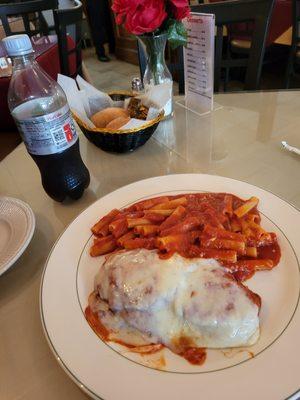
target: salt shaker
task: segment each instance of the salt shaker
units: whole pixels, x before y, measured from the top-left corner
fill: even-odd
[[[140,78],[136,77],[134,78],[133,78],[131,83],[132,91],[137,92],[142,92],[144,88],[143,89],[143,84]]]

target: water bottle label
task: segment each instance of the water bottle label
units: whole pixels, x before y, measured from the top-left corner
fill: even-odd
[[[45,155],[57,153],[65,150],[74,144],[78,138],[74,123],[70,111],[69,107],[67,104],[60,109],[52,113],[41,116],[22,119],[17,119],[16,123],[26,146],[29,153],[36,155]],[[16,116],[16,110],[14,110],[13,115]]]

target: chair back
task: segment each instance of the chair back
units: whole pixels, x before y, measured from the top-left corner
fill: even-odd
[[[244,88],[246,90],[254,90],[258,89],[260,80],[263,60],[265,51],[265,47],[271,15],[274,4],[274,0],[237,0],[235,1],[229,1],[213,3],[200,4],[191,7],[191,11],[195,12],[215,14],[215,20],[217,31],[215,42],[214,80],[215,84],[215,91],[219,91],[221,76],[221,72],[224,67],[226,69],[236,67],[246,67],[246,74]],[[223,56],[226,52],[223,48],[223,27],[227,25],[242,22],[250,22],[254,22],[254,28],[252,34],[251,46],[248,57],[229,59]]]
[[[298,47],[300,44],[300,0],[293,0],[292,7],[292,19],[293,23],[292,36],[292,46]]]
[[[300,1],[298,0],[293,0],[293,12],[292,10],[293,16],[293,34],[295,37],[296,42],[297,40],[297,44],[300,44]]]
[[[300,44],[300,0],[293,0],[292,3],[292,23],[293,21],[292,30],[292,41],[291,46],[295,52],[298,48]]]
[[[290,86],[290,81],[292,76],[296,75],[296,68],[295,70],[296,64],[299,68],[300,60],[299,54],[300,38],[300,0],[293,0],[292,7],[292,19],[293,23],[292,34],[292,42],[289,50],[289,54],[286,69],[285,77],[285,81],[284,85],[287,90]]]
[[[0,19],[2,23],[2,26],[7,37],[8,36],[27,33],[30,37],[38,35],[48,35],[49,31],[49,28],[45,19],[42,12],[45,11],[50,10],[53,12],[54,9],[58,7],[58,0],[35,0],[33,1],[20,2],[8,3],[0,3]],[[24,26],[24,30],[12,31],[10,24],[10,18],[20,16]]]
[[[54,14],[55,28],[57,33],[60,61],[61,73],[68,76],[74,77],[78,74],[82,75],[82,57],[81,53],[82,47],[82,17],[83,7],[81,2],[77,0],[74,0],[74,7],[71,8],[59,9],[54,10]],[[70,64],[75,60],[76,70],[74,74],[70,70]],[[68,39],[68,30],[72,30],[72,34]]]

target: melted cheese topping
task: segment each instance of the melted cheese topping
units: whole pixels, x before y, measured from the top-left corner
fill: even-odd
[[[186,259],[177,254],[166,260],[160,259],[155,250],[138,249],[126,252],[122,252],[111,255],[101,268],[95,280],[95,290],[98,295],[98,302],[94,303],[93,307],[104,325],[127,343],[131,345],[130,336],[133,344],[140,343],[162,343],[177,353],[188,347],[198,347],[219,348],[245,346],[254,344],[259,337],[259,328],[258,307],[253,300],[243,285],[237,283],[215,259]],[[122,338],[126,331],[126,339]]]

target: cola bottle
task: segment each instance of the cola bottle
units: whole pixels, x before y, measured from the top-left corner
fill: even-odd
[[[13,63],[13,70],[8,93],[8,102],[9,108],[28,151],[40,170],[42,183],[47,194],[56,201],[62,201],[69,197],[76,200],[81,197],[84,191],[88,187],[90,180],[89,172],[82,160],[79,149],[79,140],[65,94],[59,85],[52,79],[47,74],[38,64],[35,60],[32,45],[27,34],[4,37],[3,42],[7,52]]]

